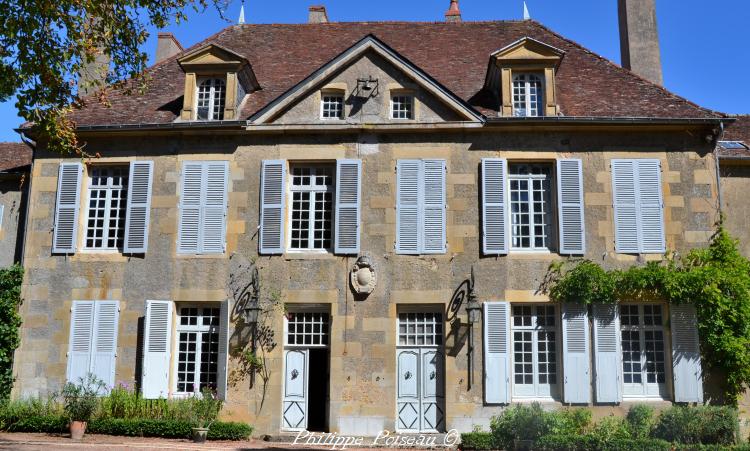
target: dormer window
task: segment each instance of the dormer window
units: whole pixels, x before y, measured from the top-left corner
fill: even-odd
[[[324,93],[321,98],[321,118],[325,120],[340,120],[344,118],[344,97],[342,93]]]
[[[513,76],[513,116],[520,117],[538,117],[544,115],[543,106],[543,83],[542,79],[539,75],[528,73],[521,73]]]
[[[409,95],[399,94],[391,97],[391,119],[413,119],[413,97]]]
[[[198,86],[196,112],[196,120],[223,120],[224,116],[226,97],[226,87],[224,81],[218,78],[206,78],[200,80]]]

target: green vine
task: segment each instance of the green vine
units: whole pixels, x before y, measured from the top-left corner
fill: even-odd
[[[14,352],[20,343],[20,335],[19,330],[22,323],[18,310],[21,302],[21,286],[23,278],[23,269],[17,264],[7,268],[0,269],[0,396],[0,400],[5,400],[9,398],[14,379],[12,369]]]
[[[719,225],[708,247],[692,250],[685,256],[669,255],[665,260],[627,268],[606,270],[590,260],[554,263],[550,267],[542,288],[555,301],[563,303],[583,303],[587,304],[659,300],[674,304],[691,303],[696,307],[704,369],[716,375],[716,380],[721,382],[725,400],[734,405],[750,382],[750,261],[739,253],[737,242]]]

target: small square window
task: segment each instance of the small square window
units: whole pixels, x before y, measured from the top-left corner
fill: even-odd
[[[343,95],[333,94],[323,95],[321,99],[321,119],[344,119],[344,99]]]
[[[391,119],[413,119],[413,97],[405,95],[397,95],[392,97],[391,102]]]

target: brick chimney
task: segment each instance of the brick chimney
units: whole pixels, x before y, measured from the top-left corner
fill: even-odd
[[[458,3],[458,0],[451,0],[449,8],[445,14],[445,22],[461,22],[462,20],[461,14]]]
[[[327,23],[329,22],[325,5],[315,5],[309,7],[308,23]]]
[[[158,37],[156,55],[156,63],[160,62],[183,51],[184,49],[172,33],[158,33]]]
[[[660,85],[664,84],[663,80],[655,6],[655,0],[618,0],[618,9],[619,19],[621,56],[622,66],[648,80]]]

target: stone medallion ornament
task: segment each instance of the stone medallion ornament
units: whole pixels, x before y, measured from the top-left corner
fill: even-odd
[[[350,278],[352,287],[355,292],[359,294],[370,294],[374,289],[376,285],[376,274],[374,265],[368,256],[360,256],[352,268]]]

